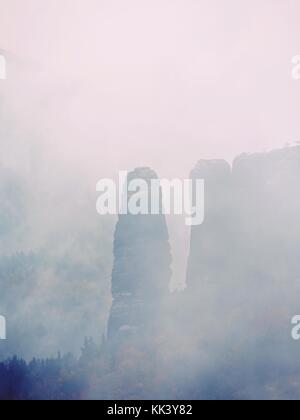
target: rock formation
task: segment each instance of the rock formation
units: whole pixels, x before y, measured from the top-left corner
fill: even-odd
[[[290,321],[293,315],[299,312],[300,268],[298,253],[300,244],[300,201],[299,190],[300,168],[300,147],[290,147],[266,153],[239,156],[234,162],[231,170],[225,162],[219,161],[200,162],[192,173],[193,177],[205,178],[206,184],[206,218],[203,226],[192,228],[190,260],[188,265],[187,288],[185,299],[185,306],[189,315],[184,322],[193,324],[193,332],[200,340],[219,341],[219,345],[225,346],[230,340],[241,349],[241,342],[248,342],[248,349],[263,339],[267,348],[290,345]],[[257,357],[261,356],[260,347],[257,351]]]
[[[145,336],[153,334],[158,327],[159,316],[163,299],[167,293],[171,277],[171,255],[166,221],[164,215],[120,215],[115,232],[114,249],[114,264],[112,276],[112,291],[113,301],[108,326],[108,340],[117,340],[128,337],[137,337],[141,340]],[[135,179],[147,180],[148,186],[153,179],[157,179],[157,175],[151,170],[147,168],[139,168],[128,175],[128,181]]]
[[[191,289],[197,288],[200,284],[206,281],[207,276],[214,276],[217,285],[222,280],[225,267],[228,263],[228,242],[230,225],[229,220],[231,216],[231,170],[229,164],[222,160],[205,161],[203,160],[198,162],[191,174],[191,179],[205,179],[205,219],[203,224],[192,229],[191,236],[191,247],[187,281],[188,285]]]

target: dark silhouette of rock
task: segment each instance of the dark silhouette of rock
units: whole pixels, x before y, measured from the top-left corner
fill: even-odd
[[[171,255],[165,215],[129,215],[120,215],[116,228],[114,244],[114,264],[112,276],[112,291],[113,301],[108,326],[108,336],[110,340],[121,339],[125,337],[139,337],[140,341],[144,336],[151,336],[158,327],[162,302],[167,293],[171,277]],[[145,179],[149,185],[152,180],[157,179],[157,175],[150,169],[141,167],[128,175],[128,181],[135,179]]]
[[[188,286],[192,289],[201,287],[201,283],[206,282],[207,276],[214,276],[217,285],[223,278],[224,269],[228,261],[227,257],[228,249],[228,238],[229,220],[231,216],[230,208],[231,198],[231,169],[229,164],[222,160],[205,161],[203,160],[198,162],[191,174],[191,179],[205,179],[205,219],[203,224],[192,229],[191,236],[191,247],[187,280]]]
[[[224,357],[226,345],[246,353],[252,349],[258,359],[263,356],[263,363],[268,363],[264,358],[269,349],[280,348],[287,352],[293,344],[290,338],[290,324],[292,316],[299,312],[300,272],[299,254],[300,238],[300,201],[299,190],[300,168],[300,147],[290,147],[266,153],[240,156],[235,160],[231,171],[226,162],[216,161],[200,162],[193,172],[193,177],[205,178],[206,184],[206,218],[203,225],[192,229],[191,246],[185,297],[185,306],[187,310],[186,324],[193,324],[192,332],[202,343],[207,340],[210,346],[223,348]]]

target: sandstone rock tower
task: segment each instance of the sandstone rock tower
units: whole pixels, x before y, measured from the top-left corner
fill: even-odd
[[[168,287],[171,277],[171,256],[167,226],[164,215],[120,215],[116,228],[114,243],[114,263],[112,277],[112,291],[113,301],[108,326],[108,339],[112,341],[135,337],[141,338],[145,335],[150,335],[157,329],[160,322],[160,314],[163,300],[168,292]],[[152,179],[157,179],[157,175],[150,168],[140,168],[128,174],[128,181],[136,179],[144,179],[149,186]],[[151,205],[151,198],[148,204]]]
[[[231,237],[230,232],[231,223],[228,222],[231,217],[230,205],[231,203],[231,169],[229,164],[222,160],[214,160],[208,161],[202,160],[198,162],[191,174],[191,179],[205,179],[205,219],[202,225],[193,227],[191,234],[191,247],[187,280],[188,288],[194,292],[198,289],[204,288],[206,282],[212,283],[212,276],[216,284],[223,279],[224,274],[224,270],[228,263],[228,241]]]
[[[300,146],[275,150],[267,153],[245,154],[235,159],[232,168],[224,161],[200,161],[192,174],[192,178],[204,178],[206,183],[205,194],[205,221],[202,226],[192,227],[191,247],[187,278],[186,307],[187,319],[184,323],[192,325],[193,330],[188,335],[199,335],[199,340],[213,342],[215,348],[226,343],[235,343],[235,348],[241,348],[242,344],[255,349],[260,339],[271,349],[281,345],[286,347],[290,345],[290,337],[284,333],[286,324],[297,311],[297,302],[300,291],[300,268],[299,261],[300,227],[299,217],[300,209],[299,187],[300,167]]]

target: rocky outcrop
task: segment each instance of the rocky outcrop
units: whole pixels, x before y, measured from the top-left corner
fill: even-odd
[[[225,162],[219,161],[200,162],[192,173],[193,177],[205,178],[206,219],[203,225],[192,229],[190,260],[189,259],[186,299],[189,315],[186,324],[192,320],[195,334],[203,333],[212,342],[215,338],[224,344],[232,337],[240,342],[250,340],[254,343],[272,335],[268,344],[270,349],[280,341],[286,345],[290,342],[289,326],[292,315],[299,312],[300,274],[299,254],[300,238],[300,201],[299,190],[300,168],[300,147],[292,147],[265,153],[239,156],[234,162],[231,170]]]
[[[228,242],[228,238],[229,220],[231,216],[230,208],[231,200],[231,169],[229,164],[222,160],[203,161],[203,160],[198,162],[191,174],[191,179],[205,179],[205,219],[203,224],[192,229],[191,236],[191,248],[189,261],[187,282],[190,289],[197,288],[201,282],[205,281],[206,277],[212,275],[220,281],[223,277],[224,268],[227,264]]]
[[[120,215],[116,228],[114,243],[114,264],[112,276],[112,291],[113,301],[108,326],[108,334],[109,340],[117,340],[127,337],[137,337],[141,340],[143,336],[151,335],[157,328],[162,301],[167,292],[171,277],[171,255],[166,221],[163,215],[129,215]],[[152,179],[157,179],[157,175],[149,168],[139,168],[128,175],[128,181],[135,179],[145,179],[149,185]]]

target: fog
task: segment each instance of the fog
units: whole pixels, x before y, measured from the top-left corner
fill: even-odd
[[[299,51],[299,27],[298,23],[299,5],[297,1],[257,1],[244,3],[234,0],[225,3],[218,1],[126,1],[71,1],[13,0],[9,2],[2,1],[0,33],[1,47],[32,64],[32,69],[40,73],[40,83],[36,83],[36,75],[32,75],[34,84],[24,99],[30,105],[35,94],[44,97],[43,107],[34,110],[35,118],[28,121],[35,126],[53,130],[43,140],[43,148],[60,147],[60,157],[97,173],[105,160],[112,169],[131,168],[145,164],[155,168],[163,176],[188,175],[196,159],[222,157],[230,160],[242,152],[274,148],[298,139],[297,114],[299,91],[291,78],[291,60]]]
[[[13,338],[7,341],[2,357],[16,353],[27,358],[52,355],[59,350],[77,353],[85,335],[94,337],[98,344],[105,333],[111,302],[111,275],[113,264],[113,238],[117,218],[99,216],[96,212],[96,183],[101,178],[118,178],[118,171],[150,166],[161,178],[187,178],[200,159],[224,159],[231,165],[237,155],[273,150],[300,140],[299,108],[300,83],[292,78],[292,58],[299,53],[299,24],[300,6],[297,0],[273,0],[241,2],[237,0],[126,0],[0,0],[0,51],[7,59],[7,81],[0,81],[0,195],[2,204],[0,228],[1,280],[15,279],[12,288],[6,287],[0,309],[13,326]],[[167,218],[172,257],[172,277],[170,285],[171,291],[185,289],[190,247],[190,232],[181,216]],[[193,361],[194,332],[189,329],[183,346],[180,335],[173,340],[184,347],[183,353]],[[204,334],[211,319],[215,322],[214,302],[208,299],[207,324],[201,326]],[[288,191],[285,183],[285,196],[293,196],[294,190]],[[177,312],[171,303],[171,317]],[[173,318],[167,326],[174,329]],[[243,327],[236,321],[236,331]],[[276,227],[270,224],[268,234]]]
[[[60,168],[50,188],[61,185],[61,172],[76,173],[92,191],[99,177],[117,176],[117,171],[142,166],[149,166],[155,169],[161,177],[187,177],[199,158],[224,158],[230,161],[240,153],[272,149],[299,140],[298,106],[299,90],[291,76],[291,58],[298,53],[299,28],[298,23],[299,5],[297,1],[257,1],[244,3],[234,0],[225,3],[218,1],[126,1],[64,1],[13,0],[2,2],[0,22],[0,47],[10,52],[15,62],[18,82],[13,79],[12,71],[8,65],[9,86],[7,94],[11,105],[8,112],[14,128],[14,138],[6,140],[9,144],[0,159],[17,160],[18,169],[34,163],[34,178],[42,178],[41,172],[52,171],[53,165]],[[180,283],[185,264],[183,259],[181,268],[178,264],[176,284]],[[182,254],[178,248],[174,238],[174,253]],[[188,232],[182,235],[186,245],[188,240]],[[24,126],[29,134],[24,142]],[[45,173],[45,182],[49,183],[49,174]],[[30,154],[30,164],[24,155]]]

